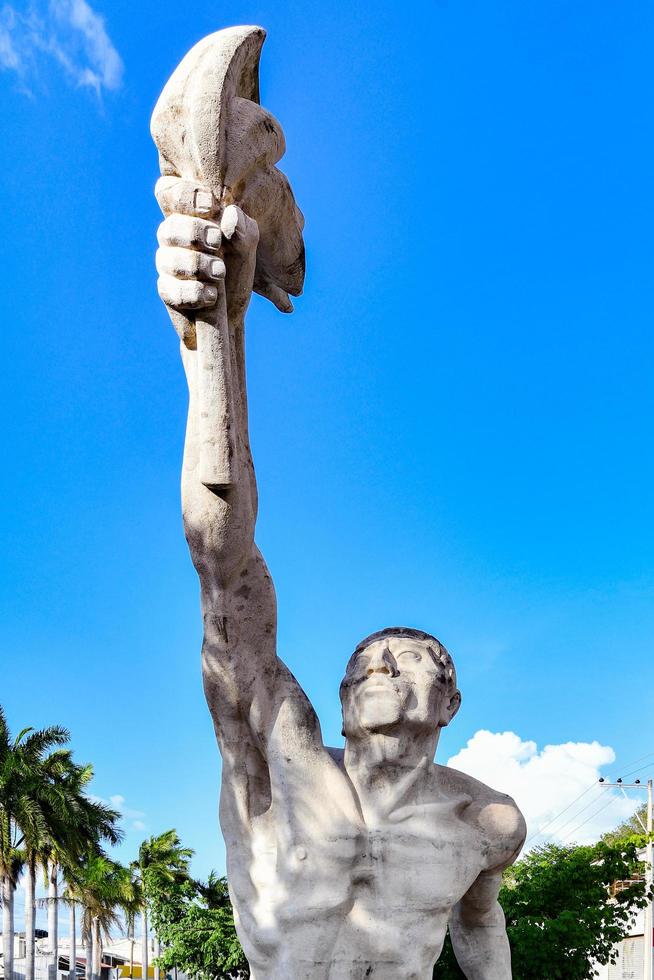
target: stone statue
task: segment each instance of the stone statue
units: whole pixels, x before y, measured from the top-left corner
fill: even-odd
[[[287,180],[275,166],[285,150],[280,124],[258,104],[258,59],[265,32],[246,26],[217,32],[195,46],[172,76],[155,109],[152,126],[163,171],[155,192],[165,218],[158,231],[158,289],[178,332],[190,396],[182,480],[184,530],[201,585],[204,638],[202,657],[204,685],[223,761],[220,819],[227,850],[229,884],[239,934],[255,980],[429,980],[449,926],[457,958],[468,980],[510,980],[510,954],[498,892],[502,871],[516,859],[526,834],[523,818],[512,800],[464,774],[433,763],[441,729],[455,717],[460,701],[453,661],[436,637],[416,629],[393,627],[372,634],[355,646],[340,687],[345,749],[325,747],[316,714],[299,684],[276,653],[276,593],[254,537],[258,495],[249,445],[244,352],[244,317],[253,289],[269,298],[283,313],[293,310],[288,294],[300,294],[304,277],[303,220]]]

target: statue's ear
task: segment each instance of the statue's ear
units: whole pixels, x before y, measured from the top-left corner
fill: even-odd
[[[459,690],[456,690],[450,699],[444,706],[441,715],[441,727],[445,727],[450,723],[457,713],[461,705],[461,694]]]

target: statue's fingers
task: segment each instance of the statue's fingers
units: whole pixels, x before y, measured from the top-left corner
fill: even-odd
[[[244,213],[237,205],[228,205],[223,211],[220,222],[220,226],[223,237],[235,251],[248,251],[258,243],[259,233],[257,222]]]
[[[211,218],[216,216],[219,211],[218,203],[210,189],[197,183],[176,177],[168,176],[162,176],[155,185],[155,195],[162,212],[166,215],[177,213],[204,218]]]
[[[165,304],[175,310],[187,310],[207,308],[215,305],[218,295],[217,286],[196,280],[184,280],[164,273],[160,275],[157,283],[159,295]]]
[[[160,225],[157,232],[157,240],[161,246],[173,246],[211,252],[217,252],[220,247],[222,238],[220,226],[215,222],[176,213],[168,216]]]
[[[292,302],[287,292],[267,281],[259,281],[255,280],[254,287],[255,291],[272,302],[282,313],[292,313],[294,309]]]
[[[193,280],[216,281],[225,277],[225,265],[220,258],[186,248],[163,246],[156,251],[156,268],[160,275],[173,277],[183,280]]]

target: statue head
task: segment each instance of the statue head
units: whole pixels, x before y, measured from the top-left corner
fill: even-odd
[[[368,733],[391,733],[401,727],[413,729],[416,733],[438,735],[439,730],[449,724],[460,706],[461,696],[457,688],[454,664],[446,648],[431,634],[407,627],[391,627],[371,634],[359,643],[350,658],[340,689],[343,718],[343,734],[347,737],[360,737]]]

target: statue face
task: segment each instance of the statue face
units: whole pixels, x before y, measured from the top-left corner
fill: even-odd
[[[374,641],[353,656],[349,664],[340,689],[343,714],[343,729],[346,736],[387,730],[399,725],[434,731],[447,725],[458,709],[460,702],[459,691],[453,691],[445,668],[437,660],[428,641],[399,636],[387,636]]]

